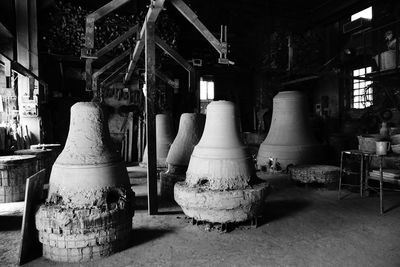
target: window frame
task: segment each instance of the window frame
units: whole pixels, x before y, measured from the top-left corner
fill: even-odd
[[[366,74],[372,73],[372,66],[367,66],[352,70],[352,75],[353,79],[352,79],[351,102],[351,108],[354,109],[361,110],[373,106],[374,97],[373,96],[373,82],[368,80],[362,79],[357,79],[357,77],[364,78],[366,77]]]

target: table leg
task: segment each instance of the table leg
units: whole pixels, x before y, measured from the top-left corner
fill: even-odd
[[[362,154],[359,156],[361,157],[360,170],[360,196],[363,197],[363,182],[364,166],[364,155]]]
[[[367,192],[368,188],[368,184],[369,168],[369,162],[370,158],[368,154],[366,157],[365,168],[366,172],[365,170],[364,189],[364,195],[368,194],[367,197],[368,195],[369,197],[369,192]]]
[[[383,171],[382,167],[383,161],[383,157],[380,156],[380,214],[383,214],[384,213],[383,200]]]
[[[338,198],[339,201],[341,197],[341,187],[342,181],[343,165],[343,154],[345,153],[341,152],[340,164],[340,168],[339,183]]]

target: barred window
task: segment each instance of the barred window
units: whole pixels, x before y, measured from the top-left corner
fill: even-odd
[[[362,109],[371,106],[373,103],[373,94],[372,81],[365,80],[365,75],[366,74],[370,73],[373,69],[371,67],[367,67],[365,68],[364,68],[353,70],[353,90],[352,107],[356,109]],[[364,79],[357,79],[359,78],[364,78]]]

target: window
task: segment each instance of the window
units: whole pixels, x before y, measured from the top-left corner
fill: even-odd
[[[369,7],[356,13],[351,16],[351,21],[357,20],[357,19],[361,18],[372,19],[372,7]]]
[[[201,101],[206,100],[213,100],[214,98],[214,82],[209,80],[203,80],[203,78],[201,78],[200,81],[200,99]]]
[[[369,67],[365,67],[367,68],[364,68],[353,70],[353,90],[352,107],[356,109],[362,109],[371,106],[373,102],[373,94],[372,81],[368,81],[363,79],[357,79],[357,77],[364,78],[366,73],[367,74],[371,72],[373,68]]]
[[[213,101],[214,97],[214,81],[209,77],[205,78],[201,77],[200,80],[200,112],[204,114],[206,113],[206,109],[208,104]]]

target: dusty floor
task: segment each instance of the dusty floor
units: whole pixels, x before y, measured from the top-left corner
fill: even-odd
[[[228,233],[222,233],[216,230],[208,231],[204,225],[191,225],[178,206],[161,203],[160,215],[148,217],[146,207],[145,185],[143,179],[135,179],[138,184],[133,187],[137,194],[138,209],[133,219],[132,246],[127,249],[103,260],[82,264],[82,266],[400,266],[400,193],[388,193],[385,206],[394,208],[382,216],[379,215],[379,201],[376,196],[360,199],[358,194],[345,191],[348,195],[344,200],[337,201],[337,190],[327,190],[290,186],[274,191],[267,200],[266,215],[260,227],[241,226]],[[17,216],[4,216],[0,218],[0,266],[15,265],[18,249],[19,230],[21,219]],[[26,266],[75,266],[71,264],[63,264],[51,262],[43,258],[39,258]],[[274,183],[281,187],[288,180],[277,179]]]

